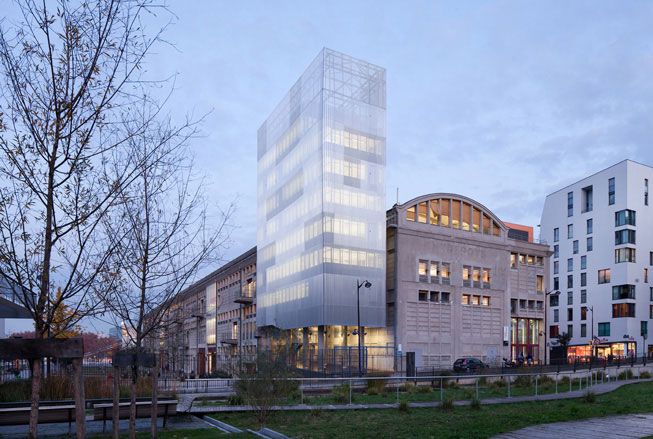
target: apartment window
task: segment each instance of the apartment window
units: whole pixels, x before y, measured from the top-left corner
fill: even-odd
[[[647,336],[648,332],[648,322],[646,321],[641,321],[640,324],[640,335],[643,336]]]
[[[553,270],[554,275],[559,273],[559,261],[554,261]]]
[[[652,319],[653,319],[653,305],[650,305],[649,310],[649,318]]]
[[[587,290],[584,290],[584,289],[580,291],[580,301],[582,304],[587,302]]]
[[[636,234],[635,230],[625,229],[615,231],[615,245],[628,244],[636,244]]]
[[[480,296],[478,295],[473,295],[472,298],[471,304],[477,306],[480,304]]]
[[[581,270],[583,270],[587,268],[587,258],[584,254],[580,259],[580,266]]]
[[[467,294],[463,294],[462,296],[461,303],[463,305],[469,305],[471,302],[471,295]]]
[[[438,271],[438,262],[434,261],[430,261],[430,273],[429,271],[430,277],[430,282],[435,283],[439,282]]]
[[[440,295],[440,302],[443,303],[450,303],[450,293],[448,292],[441,292]]]
[[[536,278],[536,291],[539,293],[543,293],[544,291],[544,276],[540,275],[537,275]]]
[[[517,308],[518,300],[516,299],[511,299],[511,314],[516,314],[517,312]]]
[[[544,260],[542,256],[537,256],[536,259],[536,265],[541,266],[545,265],[544,264]]]
[[[644,273],[644,283],[648,283],[648,268],[644,268],[643,271],[644,271],[643,275]]]
[[[568,308],[567,311],[567,321],[569,322],[573,321],[573,308]]]
[[[477,288],[481,286],[481,272],[479,268],[473,268],[472,275],[473,286]]]
[[[573,288],[573,275],[567,275],[567,288]]]
[[[530,310],[534,310],[535,308],[535,301],[533,300],[528,300],[528,309]]]
[[[578,254],[579,250],[579,241],[574,239],[572,247],[573,253],[574,254]]]
[[[439,293],[436,291],[430,291],[430,293],[429,298],[430,302],[439,302]]]
[[[553,282],[553,288],[554,290],[558,290],[559,288],[559,279],[558,277],[554,277]]]
[[[528,265],[534,265],[535,263],[535,257],[531,255],[528,255],[527,257]]]
[[[609,283],[610,281],[610,269],[600,269],[602,270],[598,270],[598,283],[600,284]]]
[[[567,227],[567,238],[569,239],[573,238],[573,224],[569,224]]]
[[[593,219],[591,218],[586,220],[586,233],[588,234],[592,234],[593,232]]]
[[[555,322],[559,322],[559,311],[558,309],[554,309],[553,317],[553,321]]]
[[[568,258],[567,261],[567,271],[569,272],[573,271],[573,258]]]
[[[635,303],[618,303],[612,305],[612,318],[620,318],[635,317]]]
[[[559,245],[557,244],[555,245],[554,246],[554,258],[558,258],[559,256]]]
[[[550,338],[554,338],[558,336],[559,334],[559,326],[557,325],[551,325],[549,328],[549,334]]]
[[[440,274],[441,282],[444,284],[449,284],[450,282],[450,264],[445,262],[442,262],[440,266]]]
[[[573,215],[573,192],[568,192],[567,197],[567,211],[568,217],[574,216]]]
[[[589,251],[593,251],[593,239],[592,237],[588,237],[586,240],[586,251],[591,252]]]
[[[649,288],[650,292],[650,301],[653,302],[653,287],[651,287]]]
[[[491,270],[488,268],[483,268],[482,271],[482,280],[483,288],[490,288],[491,284]]]
[[[511,253],[510,258],[510,264],[513,269],[517,268],[517,254],[515,253]]]
[[[519,299],[520,309],[526,309],[527,307],[527,300],[523,299]]]
[[[583,271],[580,275],[580,286],[583,287],[587,286],[587,274],[584,272]]]
[[[572,291],[568,291],[567,294],[567,303],[568,305],[572,305],[573,303],[573,293]]]
[[[619,248],[615,250],[615,263],[629,262],[633,263],[636,262],[636,250],[633,248]]]
[[[463,271],[462,275],[463,279],[463,286],[467,287],[471,286],[471,266],[463,266]]]
[[[586,337],[587,335],[587,325],[585,324],[581,324],[580,329],[580,336],[582,337]]]
[[[653,252],[649,252],[649,265],[653,266]]]
[[[525,265],[526,263],[526,255],[522,254],[520,254],[519,257],[519,262],[521,265]]]
[[[544,308],[544,302],[542,301],[536,301],[536,308],[538,311],[542,311]]]
[[[608,201],[609,205],[611,205],[615,204],[615,178],[610,178],[608,182]]]
[[[648,189],[649,187],[648,183],[648,179],[644,179],[644,205],[648,206]]]
[[[419,280],[420,282],[424,282],[428,281],[428,275],[427,271],[428,261],[424,260],[419,260],[418,265],[418,274]]]
[[[602,322],[598,323],[598,336],[601,337],[609,337],[610,335],[610,323],[608,322]]]
[[[636,212],[632,210],[626,209],[616,212],[615,213],[615,227],[627,225],[636,226]]]
[[[593,210],[593,189],[592,185],[587,187],[583,188],[581,193],[582,197],[582,213],[589,212]]]
[[[489,307],[490,305],[490,297],[488,296],[482,296],[482,303],[481,301],[482,306],[486,306]]]
[[[573,325],[571,324],[570,323],[567,327],[567,334],[570,336],[568,337],[573,337]]]
[[[426,302],[428,299],[428,292],[425,290],[419,290],[418,295],[418,299],[419,301]]]
[[[549,298],[550,306],[552,307],[559,306],[559,295],[550,295]]]
[[[554,228],[554,239],[553,237],[554,242],[558,242],[559,240],[559,228]]]
[[[580,316],[580,320],[585,321],[583,320],[587,320],[587,312],[588,308],[586,307],[581,307],[580,312],[581,310]]]

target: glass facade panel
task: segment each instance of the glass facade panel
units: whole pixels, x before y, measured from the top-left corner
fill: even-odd
[[[417,218],[419,223],[426,223],[427,221],[427,202],[422,202],[418,204],[418,214]]]
[[[441,199],[440,202],[441,221],[441,225],[445,227],[449,227],[450,221],[450,200],[448,199]]]
[[[462,230],[468,231],[470,230],[471,220],[471,205],[467,203],[463,203],[462,206]]]
[[[435,225],[439,225],[439,200],[435,199],[430,201],[430,214],[429,223]]]
[[[368,279],[373,286],[360,294],[361,324],[367,326],[385,326],[385,110],[385,69],[328,49],[323,49],[260,128],[258,132],[257,293],[257,326],[272,325],[283,329],[322,325],[356,325],[356,280]],[[355,225],[353,234],[325,226],[334,223]],[[416,221],[417,211],[407,212],[407,220]]]
[[[452,227],[458,229],[459,229],[461,225],[461,220],[460,222],[461,216],[461,202],[458,200],[452,200]]]

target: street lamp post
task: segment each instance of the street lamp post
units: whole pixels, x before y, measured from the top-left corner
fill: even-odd
[[[373,285],[367,280],[361,282],[357,280],[357,318],[358,352],[358,368],[359,376],[362,376],[362,335],[360,319],[360,291],[361,287],[369,288]]]
[[[545,365],[548,365],[548,350],[549,352],[547,340],[548,335],[547,312],[546,308],[547,306],[548,296],[558,296],[561,294],[559,290],[551,290],[545,293],[544,314],[544,320],[545,326],[544,330],[545,344],[545,350],[544,361]]]

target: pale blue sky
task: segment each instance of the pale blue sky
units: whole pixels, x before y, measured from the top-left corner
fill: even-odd
[[[208,175],[208,196],[213,203],[223,204],[237,196],[239,207],[232,221],[239,225],[226,258],[234,257],[255,244],[256,174],[256,130],[322,47],[338,50],[387,68],[387,208],[394,203],[398,186],[401,202],[428,192],[455,192],[477,199],[505,220],[537,226],[546,193],[626,158],[653,165],[651,134],[653,122],[653,2],[635,1],[458,2],[312,1],[168,1],[177,18],[164,36],[177,47],[160,46],[147,62],[148,73],[162,77],[176,72],[177,91],[170,104],[176,114],[212,112],[203,127],[204,137],[192,143],[201,171]]]

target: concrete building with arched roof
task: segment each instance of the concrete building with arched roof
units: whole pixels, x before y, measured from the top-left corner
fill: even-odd
[[[544,360],[545,335],[544,330],[546,279],[549,251],[546,245],[534,242],[532,228],[505,223],[481,203],[461,195],[446,193],[434,193],[421,196],[392,207],[387,213],[387,282],[388,321],[397,352],[415,352],[417,367],[449,367],[457,358],[469,356],[480,358],[490,363],[499,363],[503,357],[516,359],[520,352],[526,359],[530,355],[535,362]]]

